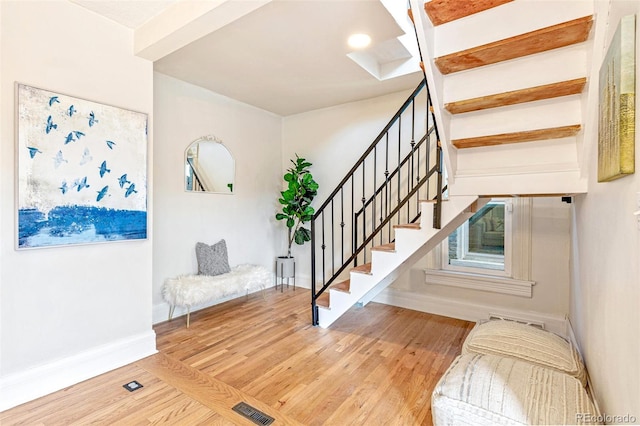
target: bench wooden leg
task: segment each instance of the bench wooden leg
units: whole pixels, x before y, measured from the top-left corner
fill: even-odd
[[[175,305],[171,305],[170,307],[168,321],[172,320],[173,312],[174,314]]]
[[[191,327],[190,326],[190,307],[191,306],[187,305],[187,328]]]

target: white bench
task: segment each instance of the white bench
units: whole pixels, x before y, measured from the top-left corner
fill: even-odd
[[[248,294],[254,291],[263,290],[273,283],[273,274],[266,267],[258,265],[243,264],[234,267],[227,273],[215,276],[189,274],[167,279],[164,284],[162,291],[163,298],[170,305],[169,320],[171,320],[176,306],[187,307],[187,329],[190,324],[190,313],[191,307],[237,295]]]

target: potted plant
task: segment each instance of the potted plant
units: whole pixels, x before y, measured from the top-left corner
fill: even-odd
[[[276,220],[285,221],[288,231],[288,249],[287,256],[278,257],[276,264],[276,277],[294,277],[294,260],[291,254],[292,243],[302,245],[311,239],[311,231],[302,225],[311,220],[315,212],[311,204],[317,194],[318,186],[308,168],[313,164],[296,155],[296,160],[290,160],[293,165],[288,169],[284,176],[284,180],[287,184],[287,189],[281,192],[279,202],[282,206],[282,211],[276,214]]]

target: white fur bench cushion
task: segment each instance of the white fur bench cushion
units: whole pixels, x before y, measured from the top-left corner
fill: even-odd
[[[586,373],[584,365],[577,351],[569,342],[550,332],[528,325],[506,320],[493,320],[485,323],[476,325],[467,337],[463,345],[462,353],[472,353],[505,356],[523,360],[545,367],[555,369],[575,377],[585,386],[586,382]]]
[[[583,424],[581,420],[596,415],[596,410],[580,382],[573,377],[560,372],[515,359],[488,355],[467,354],[457,357],[436,386],[432,395],[432,406],[433,422],[435,426],[452,425],[468,425],[479,426],[488,425],[543,425]]]
[[[272,273],[264,266],[244,264],[232,267],[230,272],[220,275],[213,276],[199,275],[184,275],[165,280],[162,292],[164,300],[173,306],[192,306],[221,299],[230,296],[243,294],[268,287],[273,281]]]

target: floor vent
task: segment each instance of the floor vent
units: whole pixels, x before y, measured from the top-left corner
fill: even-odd
[[[533,326],[544,330],[545,326],[544,322],[536,321],[509,316],[504,315],[500,314],[489,313],[489,320],[504,320],[516,322],[524,324]]]
[[[274,422],[275,419],[265,414],[251,406],[243,402],[240,402],[231,409],[259,425],[269,425]]]

